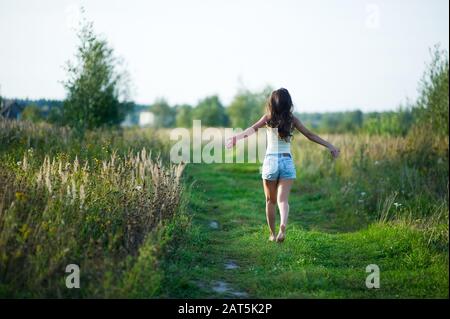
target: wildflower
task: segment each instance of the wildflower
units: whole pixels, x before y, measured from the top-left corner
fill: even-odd
[[[141,191],[142,190],[142,186],[138,185],[135,187],[136,190]]]
[[[403,205],[400,203],[394,202],[394,206],[397,208],[398,208]]]
[[[47,222],[45,221],[44,220],[41,224],[41,228],[44,230],[47,230],[49,226]]]
[[[26,224],[23,224],[20,229],[20,231],[24,240],[26,240],[29,236],[31,232],[31,231],[30,227]]]
[[[25,199],[25,194],[22,192],[16,192],[15,194],[16,200],[21,201]]]
[[[365,196],[366,194],[366,192],[361,192],[361,196]]]

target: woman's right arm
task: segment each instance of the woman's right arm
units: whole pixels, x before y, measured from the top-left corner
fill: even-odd
[[[230,138],[226,141],[226,148],[230,148],[234,146],[238,140],[245,138],[253,134],[260,128],[264,126],[267,121],[267,115],[263,115],[258,121],[253,124],[253,125],[242,132]]]

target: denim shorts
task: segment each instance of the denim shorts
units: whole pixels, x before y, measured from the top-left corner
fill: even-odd
[[[262,179],[268,180],[289,179],[296,179],[296,173],[295,166],[293,160],[291,156],[283,156],[283,154],[266,154],[263,162],[262,171]]]

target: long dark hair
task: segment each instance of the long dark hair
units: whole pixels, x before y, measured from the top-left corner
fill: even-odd
[[[268,119],[266,123],[269,127],[278,129],[278,133],[279,137],[287,141],[292,136],[292,132],[293,114],[292,115],[293,105],[292,100],[288,90],[284,88],[281,88],[272,92],[270,97],[268,100],[266,108],[267,110]]]

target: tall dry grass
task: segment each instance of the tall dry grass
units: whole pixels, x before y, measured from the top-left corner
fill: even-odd
[[[150,239],[176,217],[182,201],[183,185],[181,181],[184,165],[171,165],[153,153],[159,153],[158,149],[121,152],[112,151],[108,154],[99,154],[88,159],[72,158],[68,153],[43,154],[41,149],[28,148],[19,160],[8,152],[0,153],[2,160],[0,164],[0,295],[11,297],[62,297],[67,296],[84,297],[127,296],[126,291],[133,290],[134,277],[141,275],[133,268],[144,257],[152,256],[145,269],[146,276],[158,278],[158,245],[153,245]],[[60,143],[52,146],[61,149],[70,148],[70,131],[45,125],[36,126],[28,123],[13,122],[5,123],[0,122],[1,140],[8,139],[10,143],[24,143],[24,136],[32,134],[30,140]],[[68,290],[65,285],[65,266],[72,263],[80,266],[83,289]],[[159,288],[156,280],[147,287],[153,293]],[[60,134],[61,140],[50,135]]]

